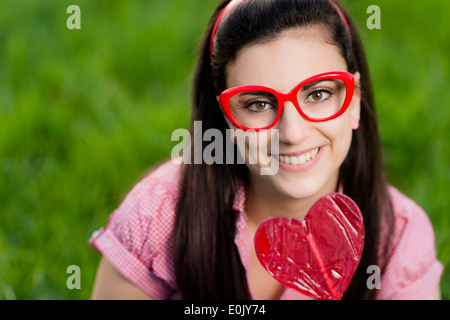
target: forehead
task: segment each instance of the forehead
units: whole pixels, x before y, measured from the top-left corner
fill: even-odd
[[[227,88],[248,85],[259,85],[271,87],[282,92],[288,92],[297,84],[303,80],[317,74],[330,71],[347,71],[347,65],[338,47],[328,41],[322,28],[316,27],[289,30],[272,40],[245,47],[239,51],[234,61],[227,66],[226,73]]]

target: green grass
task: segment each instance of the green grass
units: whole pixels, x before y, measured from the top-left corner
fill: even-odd
[[[190,84],[199,41],[216,2],[208,0],[134,1],[56,1],[6,0],[0,6],[0,133],[0,210],[2,217],[0,228],[0,299],[89,299],[99,257],[86,243],[92,232],[105,224],[108,216],[120,203],[124,195],[152,164],[169,156],[174,143],[170,141],[171,131],[188,125],[190,110]],[[450,266],[450,234],[449,201],[450,161],[449,151],[450,125],[449,61],[450,43],[448,39],[450,3],[444,0],[422,1],[345,1],[358,22],[366,48],[375,88],[380,127],[385,151],[386,166],[390,181],[427,210],[435,229],[438,257],[446,267]],[[368,30],[365,25],[367,6],[377,4],[381,7],[382,30]],[[68,30],[66,9],[72,3],[81,7],[81,30]],[[66,286],[68,265],[78,265],[81,269],[81,290],[69,290]],[[450,275],[446,268],[441,286],[443,298],[450,299]]]

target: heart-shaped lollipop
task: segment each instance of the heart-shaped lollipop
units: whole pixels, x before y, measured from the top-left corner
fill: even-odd
[[[361,213],[357,205],[349,197],[339,193],[331,193],[322,197],[312,206],[304,220],[300,221],[292,218],[283,217],[271,218],[262,223],[255,234],[255,247],[258,258],[266,270],[277,280],[284,285],[298,290],[306,295],[320,299],[341,299],[348,287],[361,258],[364,244],[364,225]]]

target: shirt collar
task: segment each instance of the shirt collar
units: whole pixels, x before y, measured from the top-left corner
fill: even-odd
[[[245,187],[243,182],[241,182],[239,186],[238,191],[235,197],[232,207],[232,209],[238,212],[246,213],[245,212],[245,201],[246,197],[245,192]]]
[[[239,253],[241,260],[246,271],[248,271],[250,267],[251,253],[251,241],[248,226],[247,216],[245,210],[245,187],[243,181],[239,187],[238,191],[235,197],[232,207],[236,214],[236,225],[234,241]]]
[[[247,215],[245,209],[246,194],[245,189],[245,185],[242,181],[240,185],[235,197],[232,208],[236,214],[236,228],[234,241],[239,253],[241,261],[247,273],[250,269],[251,259],[251,247],[253,244],[251,240],[248,224]],[[312,298],[306,296],[294,289],[286,288],[280,298],[281,299],[285,299],[294,300],[298,299],[302,300],[306,299],[308,300]],[[248,284],[252,299],[256,299],[255,295]]]

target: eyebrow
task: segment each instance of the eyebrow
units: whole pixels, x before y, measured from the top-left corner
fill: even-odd
[[[303,91],[303,92],[316,85],[321,82],[328,81],[334,81],[337,79],[332,79],[333,78],[329,79],[325,79],[319,80],[309,83],[302,87],[301,91]]]
[[[252,95],[257,96],[270,97],[274,97],[274,95],[272,93],[264,91],[247,91],[240,93],[239,96]],[[336,81],[336,79],[329,78],[331,79],[324,79],[315,81],[307,84],[301,88],[302,93],[303,92],[318,84],[322,82],[329,81]]]
[[[272,93],[264,91],[247,91],[240,93],[239,96],[250,95],[259,96],[270,97],[274,97],[274,95]]]

